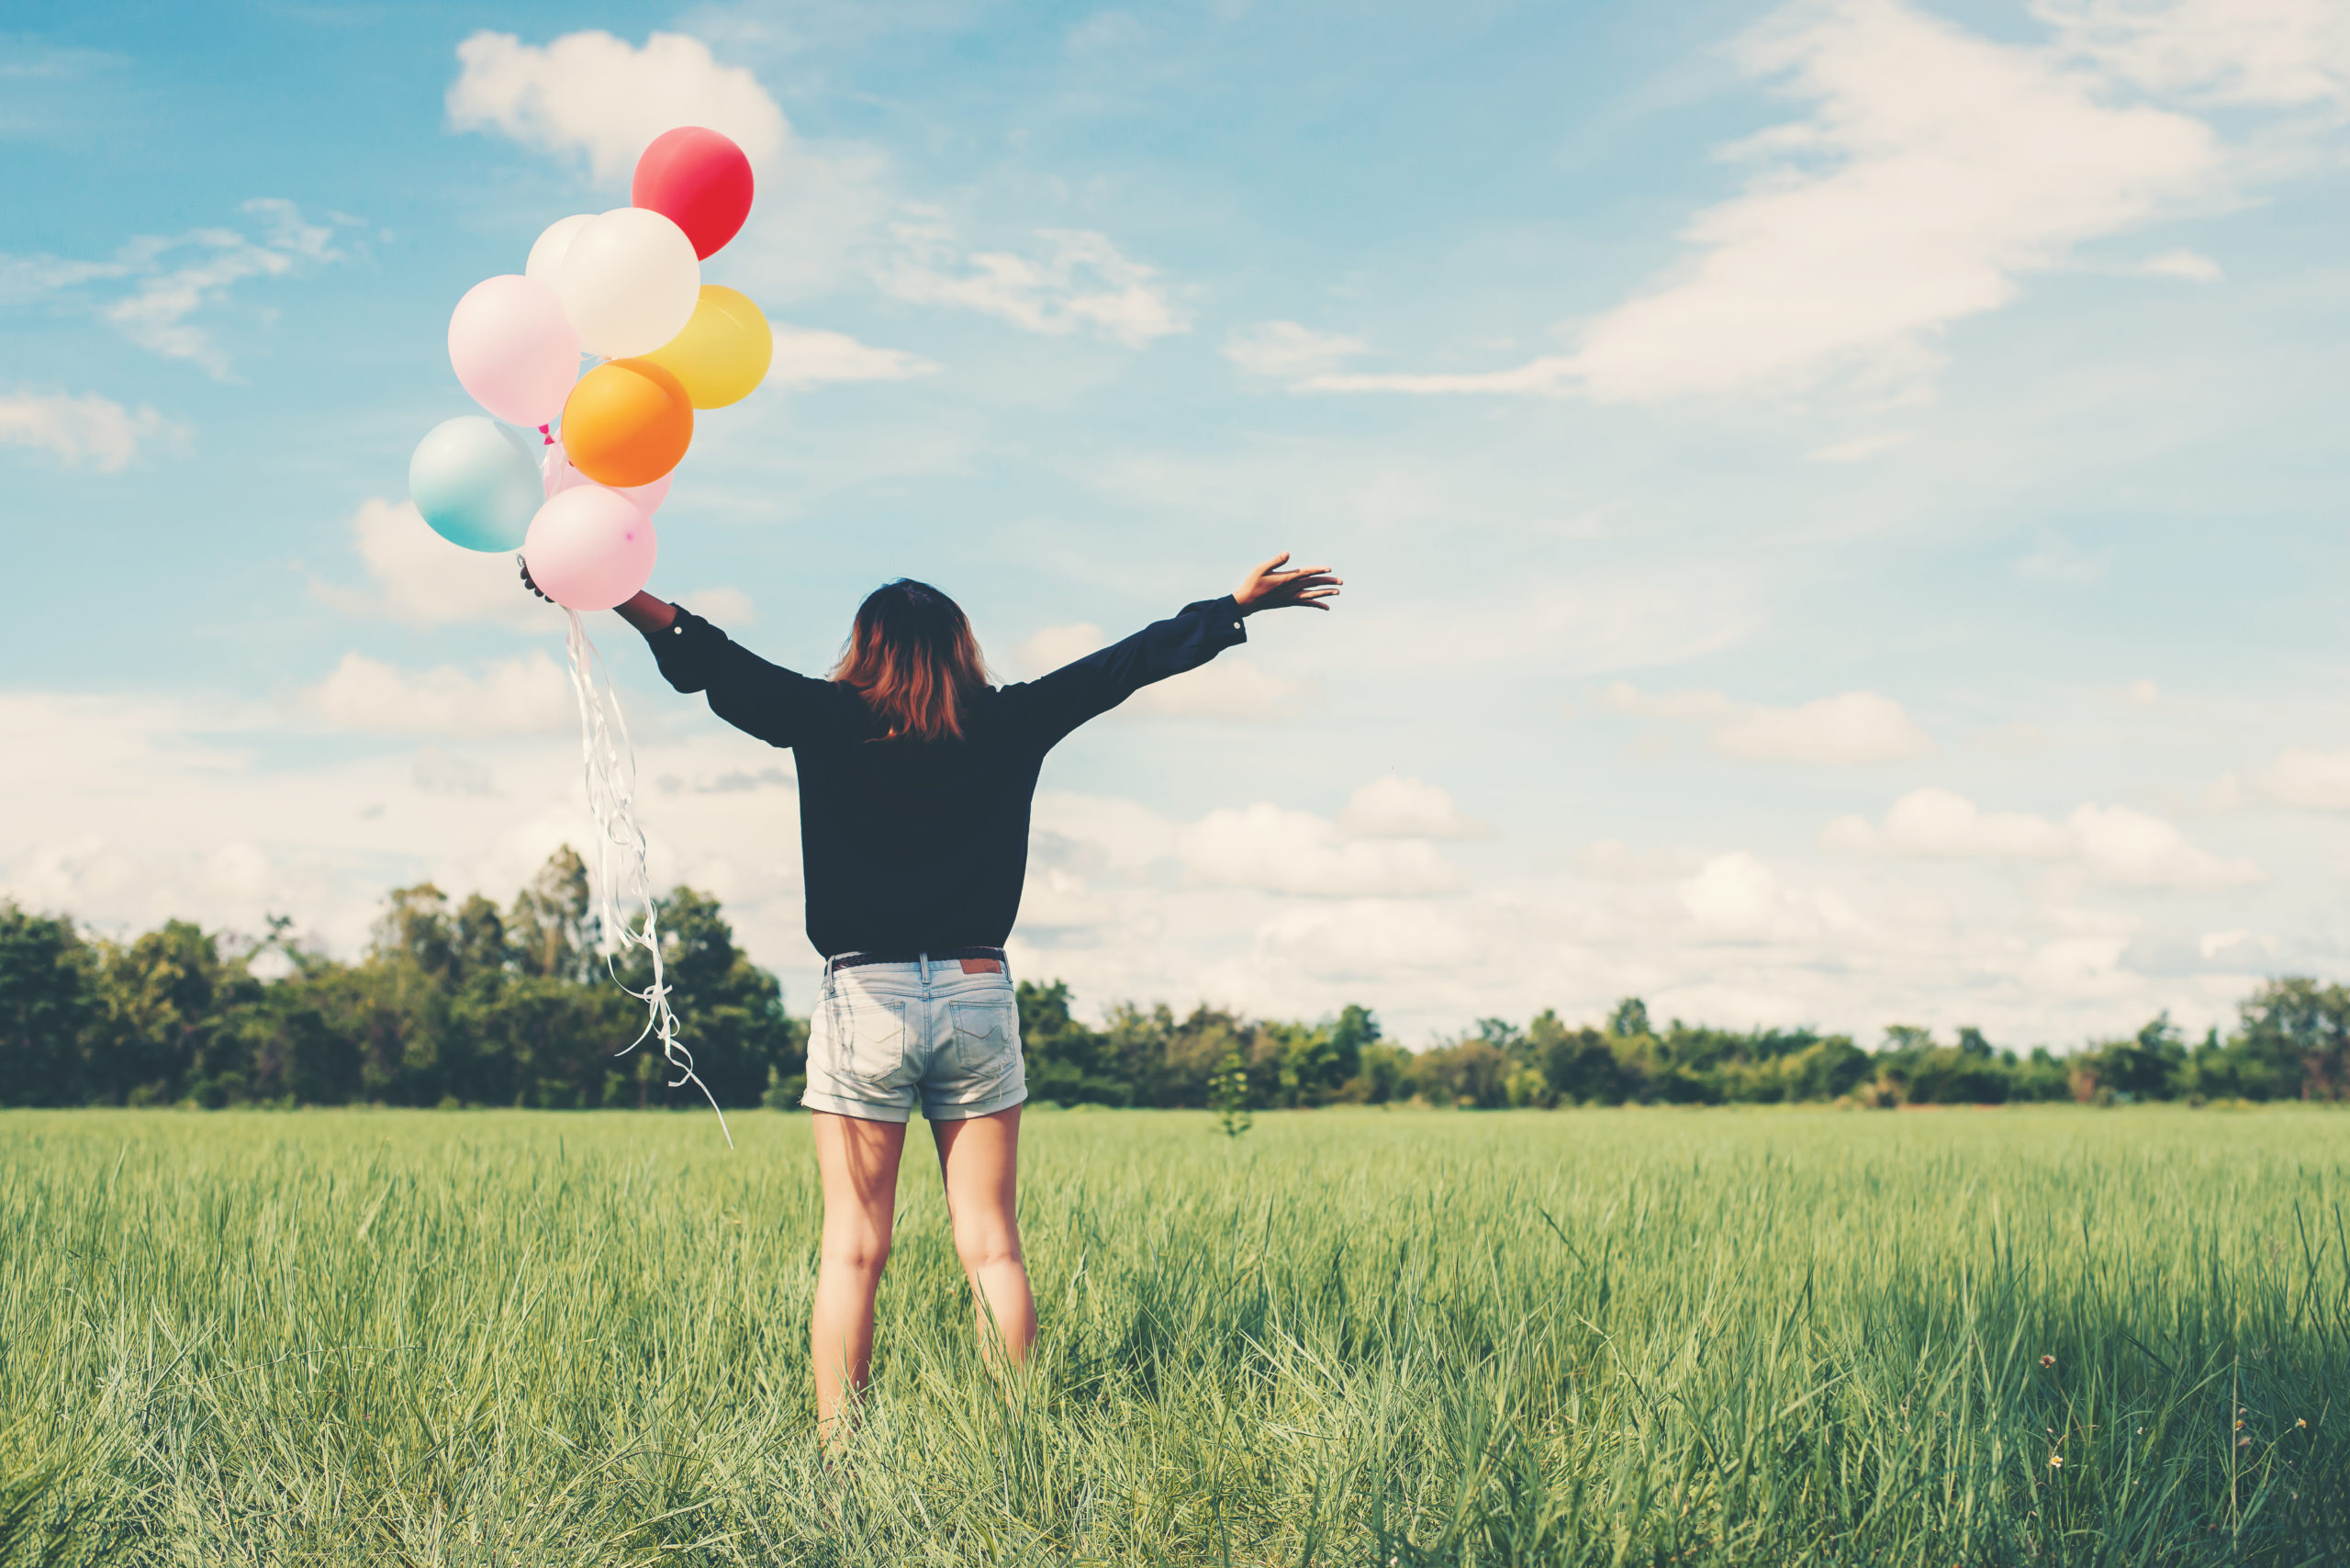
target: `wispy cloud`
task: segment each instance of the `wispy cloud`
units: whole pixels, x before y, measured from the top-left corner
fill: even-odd
[[[774,324],[774,359],[768,380],[785,387],[804,387],[832,383],[903,380],[936,373],[936,363],[906,351],[868,345],[845,333],[779,323]]]
[[[1714,748],[1722,755],[1746,760],[1787,762],[1823,767],[1855,767],[1913,759],[1932,754],[1935,744],[1908,716],[1899,702],[1871,691],[1852,691],[1788,707],[1740,703],[1715,690],[1648,694],[1625,682],[1616,682],[1602,694],[1603,705],[1618,713],[1707,725]]]
[[[894,248],[878,265],[877,280],[885,292],[911,302],[968,308],[1033,331],[1055,336],[1084,331],[1131,347],[1142,347],[1157,338],[1190,331],[1190,325],[1155,268],[1127,257],[1106,235],[1084,230],[1038,230],[1039,249],[1027,255],[1007,250],[963,251],[952,223],[935,210],[916,208],[890,229]]]
[[[2068,264],[2081,246],[2213,200],[2224,185],[2227,152],[2202,121],[2156,106],[2114,104],[2115,73],[2129,69],[2168,86],[2173,73],[2084,44],[2078,28],[2042,47],[1994,41],[1896,0],[1799,0],[1740,40],[1736,56],[1746,71],[1808,106],[1802,116],[1721,149],[1722,157],[1753,169],[1743,193],[1696,214],[1683,230],[1690,252],[1661,282],[1588,322],[1571,349],[1501,370],[1433,374],[1318,371],[1299,383],[1316,391],[1583,395],[1607,401],[1651,402],[1687,396],[1793,394],[1833,385],[1879,399],[1918,396],[1942,361],[1942,338],[1953,325],[2011,303],[2028,276]]]
[[[2173,0],[2166,4],[2147,4],[2143,0],[2037,0],[2032,11],[2056,31],[2058,47],[2140,88],[2218,103],[2289,107],[2350,103],[2350,13],[2333,0]]]
[[[108,262],[83,261],[47,255],[0,256],[0,301],[27,302],[46,297],[85,298],[95,311],[131,342],[164,357],[196,363],[218,380],[230,379],[232,357],[209,329],[193,318],[227,303],[236,285],[251,278],[285,279],[344,258],[334,242],[335,226],[361,221],[339,215],[330,226],[309,222],[292,201],[263,196],[247,201],[239,209],[250,221],[246,229],[215,225],[172,236],[140,236],[130,241]]]
[[[1336,373],[1348,362],[1367,353],[1370,345],[1359,337],[1315,330],[1292,320],[1275,319],[1231,332],[1220,351],[1225,357],[1248,375],[1296,383]]]
[[[144,405],[135,411],[98,394],[42,394],[21,390],[14,394],[0,394],[0,443],[48,451],[67,465],[85,465],[106,472],[120,471],[152,443],[185,444],[186,431]]]

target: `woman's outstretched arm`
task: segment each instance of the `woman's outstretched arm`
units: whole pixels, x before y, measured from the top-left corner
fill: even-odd
[[[666,679],[681,693],[705,692],[712,711],[739,729],[778,746],[793,745],[816,712],[827,685],[769,663],[738,645],[710,622],[642,589],[615,610],[644,636]],[[523,566],[521,581],[541,598],[544,598]]]
[[[1337,595],[1340,581],[1325,567],[1281,570],[1290,556],[1285,552],[1249,570],[1234,594],[1189,605],[1176,614],[1023,687],[1009,689],[1028,710],[1035,733],[1048,746],[1088,720],[1114,707],[1143,687],[1200,666],[1225,648],[1247,641],[1242,618],[1261,610],[1286,607],[1330,608],[1321,601]]]

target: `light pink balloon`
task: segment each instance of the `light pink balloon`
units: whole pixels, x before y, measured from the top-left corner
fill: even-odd
[[[657,543],[652,519],[617,492],[589,483],[564,491],[545,502],[532,518],[523,545],[523,556],[533,583],[557,602],[580,611],[615,608],[644,587],[655,564]]]
[[[512,423],[531,428],[552,421],[560,412],[579,373],[579,340],[553,289],[522,274],[501,274],[476,285],[461,299],[451,319],[447,339],[451,361],[462,385],[490,414]]]
[[[559,442],[546,446],[542,461],[543,495],[548,498],[571,488],[598,483],[571,465]],[[603,487],[624,498],[651,517],[666,498],[675,470],[645,485],[635,487]]]

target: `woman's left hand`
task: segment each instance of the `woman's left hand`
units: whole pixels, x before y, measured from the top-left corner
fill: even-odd
[[[1342,579],[1330,575],[1330,568],[1324,566],[1282,570],[1291,554],[1286,551],[1251,569],[1233,596],[1243,615],[1271,608],[1300,606],[1326,610],[1331,607],[1320,601],[1337,595]]]

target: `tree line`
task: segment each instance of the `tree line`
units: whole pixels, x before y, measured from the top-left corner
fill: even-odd
[[[262,936],[239,938],[178,920],[121,942],[86,933],[69,919],[0,902],[0,1105],[349,1104],[621,1107],[699,1103],[695,1090],[669,1090],[658,1054],[616,1054],[643,1028],[643,1012],[607,974],[585,863],[565,848],[505,908],[477,893],[455,902],[429,883],[390,892],[364,954],[342,961],[303,943],[281,917]],[[2165,1014],[2131,1036],[2064,1054],[1997,1048],[1972,1027],[1944,1044],[1921,1028],[1893,1025],[1876,1049],[1806,1028],[1726,1030],[1651,1019],[1642,1001],[1627,998],[1602,1026],[1570,1026],[1549,1009],[1522,1025],[1497,1017],[1416,1052],[1384,1038],[1374,1014],[1357,1004],[1316,1023],[1251,1019],[1223,1008],[1114,1005],[1098,1028],[1077,1018],[1066,983],[1017,985],[1030,1092],[1036,1101],[1118,1106],[1265,1108],[1415,1102],[1449,1107],[1836,1102],[1872,1106],[2054,1101],[2339,1100],[2350,1096],[2350,989],[2301,977],[2266,980],[2240,1006],[2238,1027],[2189,1042]],[[742,954],[717,900],[679,886],[661,904],[665,974],[699,1074],[723,1106],[793,1105],[804,1082],[807,1023],[788,1014],[778,980]],[[650,981],[649,960],[633,950],[616,976],[639,990]]]

